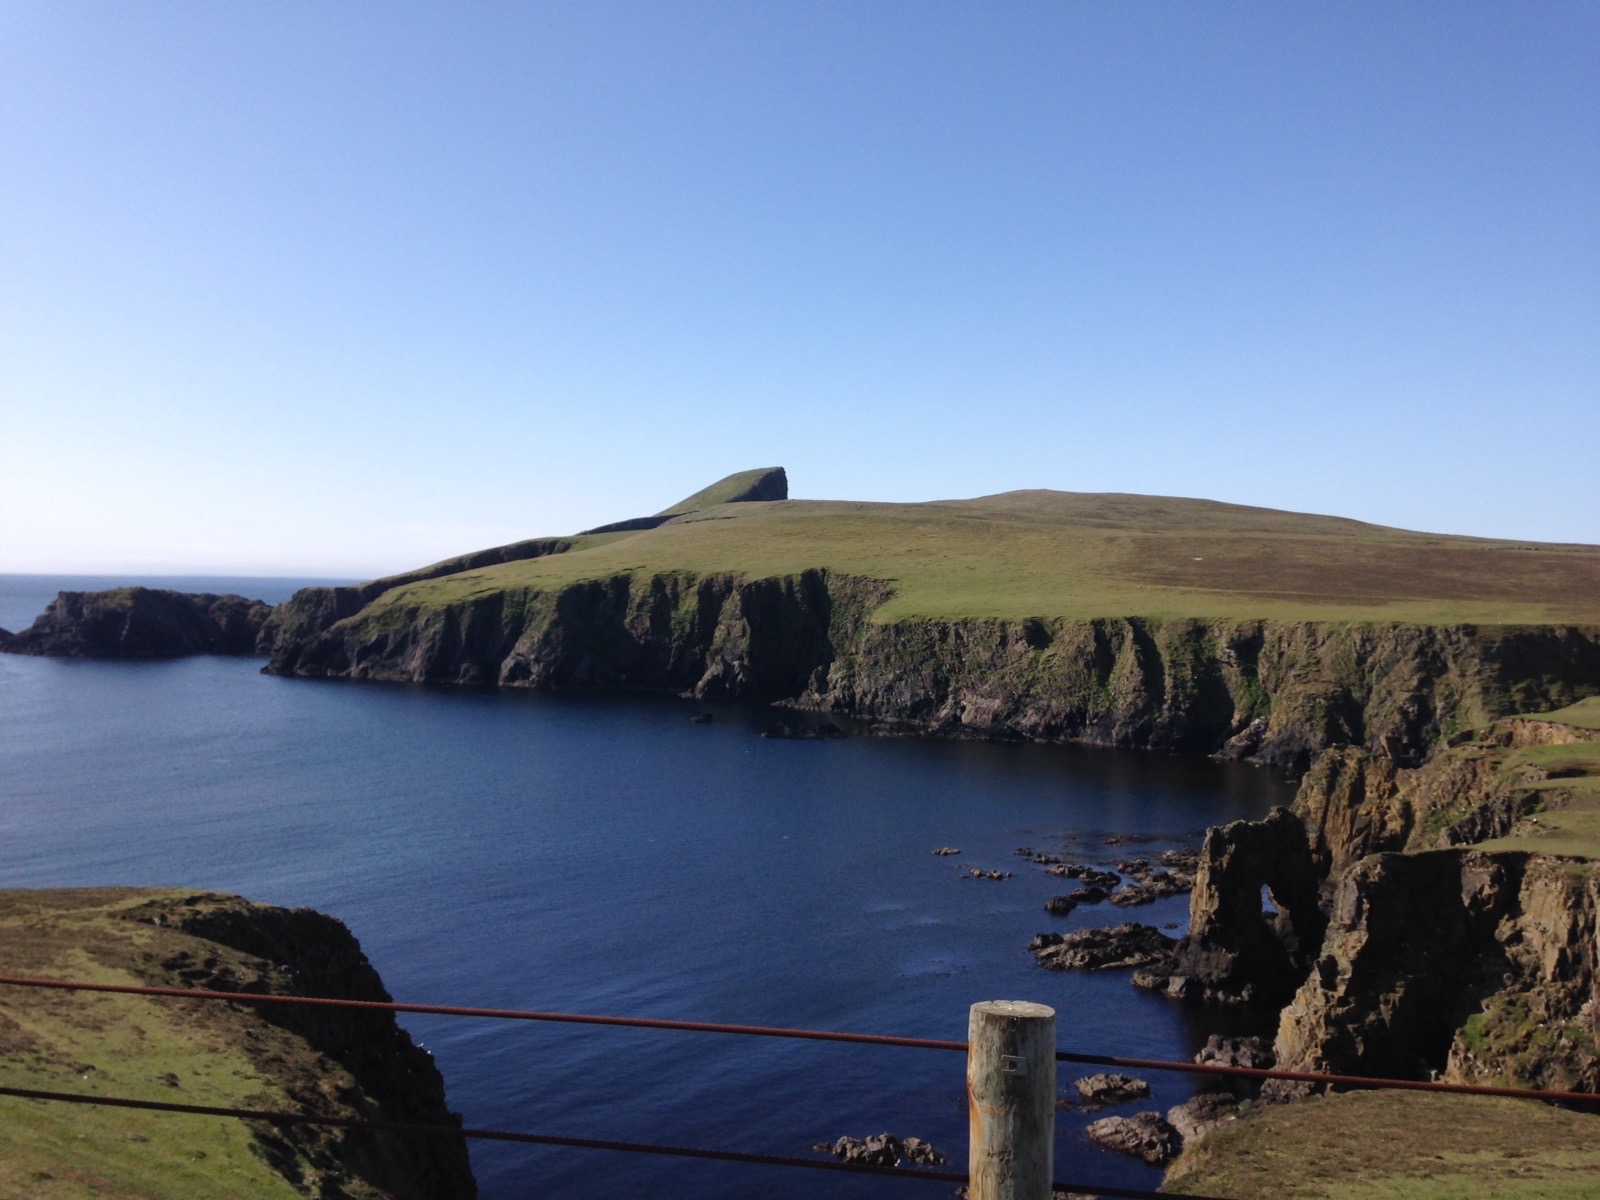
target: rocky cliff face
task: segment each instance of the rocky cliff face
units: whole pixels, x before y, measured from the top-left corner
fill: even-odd
[[[1264,821],[1241,821],[1208,830],[1201,852],[1191,903],[1190,927],[1168,962],[1135,975],[1135,984],[1185,1000],[1217,1004],[1283,1004],[1295,992],[1322,940],[1326,920],[1320,908],[1318,892],[1323,875],[1313,857],[1302,820],[1286,809],[1276,809]]]
[[[835,654],[835,639],[849,644],[884,593],[881,585],[809,571],[796,576],[750,581],[731,576],[620,576],[573,585],[557,593],[512,588],[451,606],[424,608],[399,602],[378,607],[333,625],[323,634],[279,648],[267,670],[284,674],[540,688],[632,688],[691,692],[699,697],[777,699],[802,695],[825,676]]]
[[[1513,750],[1600,739],[1600,731],[1514,718],[1496,723],[1469,741],[1441,748],[1421,767],[1405,768],[1364,748],[1344,747],[1326,751],[1303,780],[1292,811],[1278,810],[1264,821],[1239,822],[1209,831],[1191,904],[1191,927],[1169,963],[1135,981],[1186,999],[1211,1002],[1290,1001],[1280,1014],[1275,1055],[1285,1069],[1415,1078],[1443,1072],[1456,1079],[1509,1079],[1526,1086],[1589,1090],[1600,1087],[1600,944],[1595,935],[1600,863],[1510,851],[1485,852],[1464,845],[1506,833],[1523,816],[1574,796],[1550,785],[1547,768]],[[1261,888],[1268,888],[1277,913],[1262,911]],[[1305,1090],[1274,1083],[1280,1095]]]
[[[1327,936],[1310,974],[1282,1014],[1275,1050],[1282,1068],[1414,1078],[1438,1071],[1455,1080],[1506,1079],[1520,1086],[1574,1090],[1600,1089],[1600,991],[1597,987],[1596,909],[1600,893],[1600,865],[1507,852],[1487,853],[1467,850],[1375,855],[1354,865],[1338,879]]]
[[[91,658],[166,658],[197,654],[252,654],[273,610],[264,602],[235,595],[189,594],[165,590],[131,587],[96,593],[61,592],[30,628],[0,641],[0,649],[10,653]]]
[[[1108,618],[1096,620],[869,620],[891,589],[883,582],[818,570],[758,581],[737,576],[621,575],[546,592],[513,589],[438,608],[392,601],[362,607],[360,596],[329,589],[293,602],[307,618],[281,622],[270,672],[498,686],[647,688],[767,700],[958,735],[1058,740],[1222,753],[1300,772],[1329,745],[1356,745],[1398,762],[1418,762],[1442,736],[1514,708],[1566,703],[1600,683],[1600,630],[1390,626]]]
[[[1333,748],[1319,758],[1301,782],[1293,808],[1305,822],[1323,870],[1336,872],[1368,854],[1467,845],[1506,835],[1520,819],[1536,811],[1549,798],[1539,787],[1549,779],[1549,771],[1533,763],[1507,764],[1505,751],[1530,747],[1600,741],[1600,732],[1552,722],[1516,718],[1498,721],[1476,737],[1438,748],[1420,767],[1404,768],[1386,756],[1353,746]]]

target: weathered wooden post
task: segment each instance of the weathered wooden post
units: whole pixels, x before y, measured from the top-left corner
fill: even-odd
[[[1051,1200],[1056,1083],[1055,1010],[1045,1005],[1021,1001],[990,1001],[973,1004],[970,1010],[967,1082],[970,1134],[968,1200]]]

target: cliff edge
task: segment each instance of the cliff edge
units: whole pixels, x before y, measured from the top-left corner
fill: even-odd
[[[7,987],[0,996],[0,1044],[11,1085],[224,1107],[282,1109],[353,1118],[454,1125],[437,1067],[387,1013],[240,1006],[94,993],[63,993]],[[58,1198],[105,1196],[167,1200],[232,1195],[396,1200],[470,1200],[476,1193],[464,1141],[458,1137],[373,1135],[353,1131],[0,1099],[0,1195]],[[92,979],[98,982],[387,1000],[391,997],[343,924],[318,912],[257,905],[233,896],[165,889],[0,890],[0,970],[7,974]]]

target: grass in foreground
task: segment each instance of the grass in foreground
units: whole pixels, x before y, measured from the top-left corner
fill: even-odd
[[[1600,623],[1600,547],[1517,543],[1407,532],[1347,520],[1185,499],[1049,492],[1017,492],[973,500],[910,504],[793,501],[726,504],[685,515],[649,531],[588,537],[569,553],[471,571],[394,590],[374,603],[440,605],[512,588],[550,589],[621,574],[734,573],[758,579],[820,567],[891,582],[895,595],[876,615],[883,622],[912,617],[1159,617],[1497,624]]]
[[[44,992],[0,988],[0,1054],[7,1085],[219,1106],[281,1106],[285,1097],[225,1034],[226,1014],[189,1012],[173,1003],[128,996]],[[0,1195],[57,1200],[96,1197],[186,1199],[236,1195],[290,1200],[299,1194],[254,1152],[252,1133],[238,1121],[0,1098]],[[168,952],[177,934],[122,919],[119,914],[166,892],[107,889],[48,893],[0,892],[0,965],[5,972],[121,983],[148,983],[139,971],[140,956]]]
[[[1217,1131],[1173,1165],[1165,1189],[1176,1194],[1209,1194],[1245,1200],[1526,1200],[1591,1200],[1600,1195],[1600,1118],[1532,1102],[1496,1098],[1369,1092],[1317,1098],[1269,1109],[1253,1118]]]
[[[0,987],[0,1077],[11,1086],[225,1107],[306,1109],[308,1101],[337,1110],[360,1091],[351,1075],[304,1040],[251,1010],[224,1004]],[[0,1098],[0,1196],[47,1200],[213,1200],[222,1196],[286,1200],[312,1195],[378,1200],[384,1193],[338,1163],[331,1147],[340,1135],[255,1129],[238,1120]],[[173,917],[192,891],[112,888],[0,891],[0,973],[137,984],[186,985],[179,972],[199,962],[206,971],[230,971],[236,979],[253,979],[261,963],[220,944],[173,928]],[[162,926],[129,917],[136,916],[162,916]]]

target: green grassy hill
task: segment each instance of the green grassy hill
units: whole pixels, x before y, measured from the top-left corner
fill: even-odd
[[[894,593],[874,619],[1150,616],[1214,619],[1320,620],[1450,624],[1600,624],[1600,547],[1515,542],[1410,532],[1342,519],[1188,499],[1021,490],[972,500],[903,504],[792,500],[718,504],[687,513],[650,530],[579,537],[569,552],[458,573],[391,590],[378,603],[434,605],[522,586],[543,590],[622,574],[727,573],[762,579],[817,568],[888,581]]]

